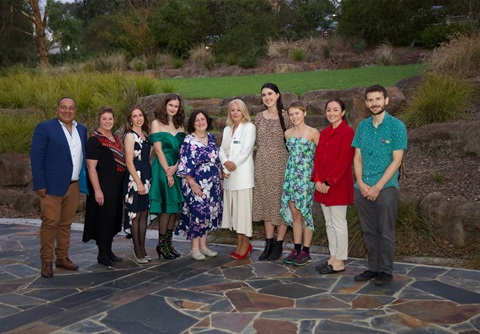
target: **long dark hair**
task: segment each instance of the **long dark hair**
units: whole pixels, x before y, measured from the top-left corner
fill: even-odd
[[[279,94],[279,98],[277,100],[276,105],[281,127],[284,133],[286,131],[286,127],[285,122],[283,115],[283,109],[284,109],[282,101],[282,97],[278,87],[275,84],[271,83],[266,83],[261,87],[261,91],[265,88],[272,89],[275,93]]]
[[[129,108],[127,113],[126,116],[125,133],[132,131],[131,116],[133,111],[139,109],[142,113],[144,118],[144,122],[142,126],[142,130],[145,134],[149,135],[148,119],[146,114],[142,107],[138,105],[134,105]]]
[[[184,124],[185,116],[184,107],[180,95],[174,93],[170,93],[165,96],[160,103],[158,103],[155,109],[154,114],[156,119],[163,124],[168,125],[168,114],[166,108],[167,104],[171,101],[178,100],[179,102],[179,107],[177,112],[173,118],[173,124],[176,130],[177,129]]]

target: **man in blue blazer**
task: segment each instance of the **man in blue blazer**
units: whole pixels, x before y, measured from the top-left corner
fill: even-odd
[[[78,270],[78,267],[68,257],[70,242],[70,231],[79,201],[80,188],[79,184],[85,180],[85,148],[87,137],[87,128],[74,120],[77,107],[73,99],[66,97],[59,101],[57,107],[57,117],[43,122],[36,126],[33,137],[30,154],[33,179],[33,188],[40,197],[41,212],[40,245],[40,255],[42,262],[41,276],[48,278],[53,276],[52,262],[54,248],[56,259],[56,267],[71,270]]]

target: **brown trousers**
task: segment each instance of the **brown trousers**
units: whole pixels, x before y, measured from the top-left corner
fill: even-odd
[[[79,183],[75,182],[70,185],[68,191],[63,197],[50,195],[47,194],[40,199],[41,209],[41,218],[42,222],[40,230],[40,256],[42,261],[53,261],[53,251],[55,246],[55,254],[57,259],[62,259],[68,257],[70,242],[70,237],[71,225],[75,217],[76,210],[78,206],[80,196]]]

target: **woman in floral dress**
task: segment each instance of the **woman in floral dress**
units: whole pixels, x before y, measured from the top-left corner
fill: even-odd
[[[147,118],[143,110],[138,106],[133,106],[128,111],[124,137],[125,157],[125,162],[129,173],[125,179],[124,187],[125,201],[124,229],[128,237],[132,238],[134,248],[133,255],[134,261],[140,264],[148,263],[151,259],[147,254],[145,250],[145,240],[148,217],[149,203],[148,193],[150,188],[151,173],[150,156],[150,143],[148,137],[149,132],[147,122]]]
[[[220,180],[221,166],[219,158],[219,153],[214,136],[206,131],[212,129],[212,120],[204,110],[195,110],[189,117],[187,130],[189,134],[185,139],[181,147],[177,175],[182,178],[182,189],[185,200],[179,223],[175,234],[182,232],[192,242],[190,256],[196,260],[203,260],[207,257],[216,257],[218,253],[207,248],[207,237],[209,232],[217,229],[221,226],[222,208],[221,187]]]
[[[306,108],[304,104],[300,102],[293,102],[288,109],[288,115],[294,127],[285,132],[285,136],[287,143],[287,148],[290,154],[287,163],[283,188],[281,206],[281,213],[286,223],[293,227],[294,248],[283,261],[285,263],[301,266],[311,262],[309,250],[313,234],[314,228],[312,213],[313,197],[315,187],[314,183],[311,179],[313,167],[313,161],[316,146],[319,140],[319,131],[305,124]]]

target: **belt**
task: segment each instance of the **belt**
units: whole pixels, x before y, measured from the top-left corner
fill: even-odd
[[[69,183],[72,184],[73,184],[79,181],[77,180],[73,180]]]

